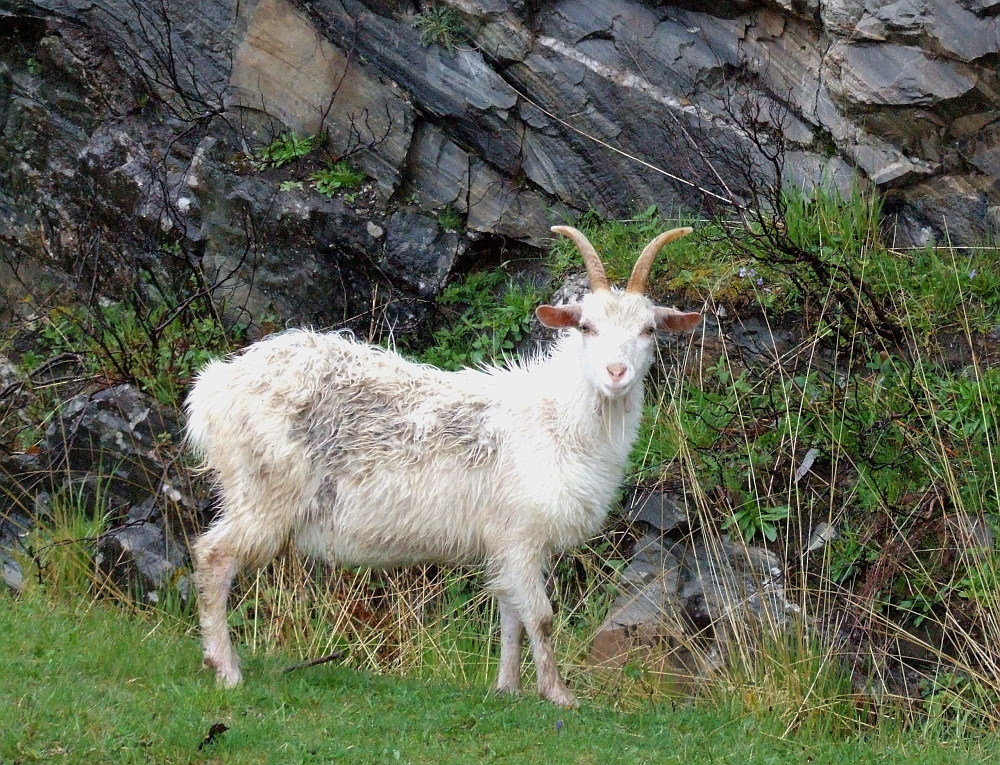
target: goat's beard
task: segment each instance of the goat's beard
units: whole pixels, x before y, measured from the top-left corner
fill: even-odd
[[[622,402],[624,413],[631,413],[632,409],[632,404],[631,395],[632,389],[630,385],[621,395],[610,396],[601,391],[597,399],[595,406],[595,414],[602,416],[606,413],[609,407],[617,402]]]

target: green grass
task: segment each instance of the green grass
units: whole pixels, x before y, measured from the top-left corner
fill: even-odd
[[[497,362],[502,363],[504,358],[514,355],[518,345],[529,335],[535,308],[541,301],[537,291],[530,285],[516,285],[502,270],[473,272],[447,286],[442,292],[437,301],[445,321],[434,331],[431,343],[417,354],[418,360],[449,370]]]
[[[529,693],[517,698],[496,698],[483,687],[376,675],[328,665],[282,674],[288,657],[252,655],[246,658],[247,682],[233,691],[217,690],[209,674],[197,668],[199,653],[195,636],[181,626],[98,602],[86,605],[47,601],[38,592],[21,600],[0,596],[0,633],[5,637],[0,667],[0,760],[4,763],[322,763],[459,763],[482,762],[539,763],[837,763],[874,762],[897,763],[984,762],[1000,754],[1000,743],[992,738],[955,742],[920,740],[888,730],[869,737],[786,734],[780,720],[745,715],[738,696],[715,706],[676,700],[647,704],[626,713],[605,705],[587,704],[575,711],[557,710]]]

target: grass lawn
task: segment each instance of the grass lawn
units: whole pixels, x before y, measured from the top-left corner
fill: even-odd
[[[587,702],[577,711],[560,710],[538,700],[530,691],[520,698],[496,698],[481,687],[464,687],[404,678],[377,676],[327,664],[283,675],[284,657],[252,655],[245,658],[246,684],[233,691],[217,690],[209,673],[198,670],[198,639],[182,629],[98,603],[86,605],[48,604],[35,595],[19,600],[0,595],[0,763],[304,763],[466,763],[489,762],[530,763],[952,763],[992,761],[1000,752],[1000,742],[991,737],[955,742],[921,739],[904,731],[883,730],[866,737],[794,734],[784,739],[780,724],[743,715],[735,703],[726,709],[700,702],[661,703],[625,713]]]

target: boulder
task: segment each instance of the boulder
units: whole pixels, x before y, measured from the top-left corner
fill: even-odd
[[[798,608],[784,597],[782,571],[774,555],[762,548],[748,546],[740,542],[704,537],[699,534],[683,535],[674,531],[645,534],[636,542],[629,563],[620,576],[617,597],[593,639],[590,660],[604,666],[618,666],[636,658],[660,665],[660,670],[684,677],[702,676],[719,667],[734,634],[757,636],[783,628]]]
[[[78,395],[69,400],[53,418],[37,455],[21,457],[35,460],[37,481],[24,486],[23,513],[8,513],[0,527],[0,550],[17,550],[13,543],[36,523],[49,521],[51,497],[59,494],[106,527],[98,541],[95,562],[104,575],[124,592],[151,601],[166,585],[180,587],[182,596],[188,589],[183,575],[189,559],[186,540],[206,523],[205,508],[193,497],[204,493],[174,461],[182,427],[176,412],[164,408],[130,385],[118,385],[92,393]],[[7,568],[16,555],[7,555],[3,560]]]
[[[20,589],[23,583],[21,560],[27,553],[23,541],[34,526],[34,520],[39,506],[36,497],[41,480],[37,458],[32,455],[12,455],[0,461],[0,574],[7,586],[16,591]]]
[[[951,245],[969,241],[994,241],[1000,234],[1000,189],[996,182],[984,176],[969,176],[947,175],[918,184],[907,192],[905,204],[896,199],[890,198],[888,207],[894,224],[888,235],[895,244],[908,246]]]
[[[75,523],[78,515],[89,527],[101,529],[94,562],[105,577],[124,592],[151,601],[167,588],[178,588],[182,597],[187,597],[188,541],[207,521],[207,507],[194,497],[208,494],[176,459],[183,426],[178,411],[166,408],[131,385],[123,384],[73,396],[55,412],[39,444],[26,452],[14,452],[0,459],[0,575],[9,587],[19,590],[24,582],[23,563],[39,553],[30,535],[36,528],[54,525],[60,534],[72,531],[65,523]],[[33,379],[45,379],[37,369]]]
[[[104,576],[117,590],[138,600],[156,603],[168,588],[174,591],[184,600],[192,594],[187,540],[178,538],[164,518],[155,497],[149,497],[140,504],[131,508],[121,522],[102,534],[97,544],[95,563]]]
[[[156,405],[151,398],[129,385],[118,385],[89,394],[81,394],[74,397],[63,406],[47,428],[40,452],[43,469],[55,475],[101,476],[105,483],[98,489],[129,503],[137,503],[152,495],[159,495],[164,489],[167,471],[163,458],[157,453],[163,446],[180,441],[182,427],[178,413]]]
[[[402,211],[392,215],[387,222],[388,228],[381,262],[418,294],[430,299],[443,288],[456,261],[465,247],[457,232],[445,230],[431,217],[417,213]]]

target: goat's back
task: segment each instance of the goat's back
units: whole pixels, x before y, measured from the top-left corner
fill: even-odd
[[[486,375],[449,373],[406,361],[394,353],[356,342],[344,335],[294,331],[268,338],[227,361],[214,361],[201,372],[187,400],[189,442],[218,480],[223,506],[219,522],[245,526],[248,538],[274,527],[307,552],[344,563],[391,564],[430,560],[468,560],[489,554],[483,539],[501,539],[506,532],[491,527],[502,523],[510,503],[497,496],[504,444],[495,403],[485,392]]]

